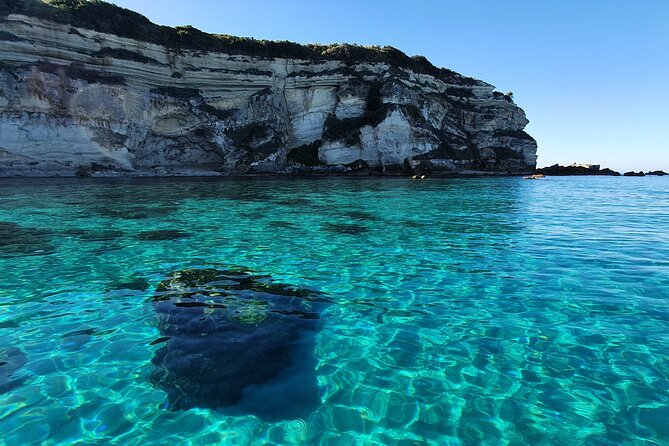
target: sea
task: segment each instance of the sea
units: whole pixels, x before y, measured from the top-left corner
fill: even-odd
[[[514,177],[444,178],[324,178],[0,179],[0,445],[669,445],[669,177],[640,177],[551,177],[530,181]]]

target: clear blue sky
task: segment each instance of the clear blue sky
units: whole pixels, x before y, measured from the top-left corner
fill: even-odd
[[[341,42],[395,46],[409,55],[422,54],[435,64],[481,79],[496,86],[499,91],[513,91],[515,102],[525,110],[530,121],[526,130],[539,141],[539,166],[557,163],[590,162],[620,170],[660,168],[669,172],[669,0],[500,0],[444,1],[348,0],[330,1],[266,0],[254,1],[234,0],[112,0],[116,4],[140,12],[156,23],[173,26],[189,24],[208,32],[305,43],[330,43]]]

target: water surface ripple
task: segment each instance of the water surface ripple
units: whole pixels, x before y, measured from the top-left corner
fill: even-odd
[[[0,443],[11,445],[42,444],[103,444],[350,445],[357,444],[500,445],[669,445],[669,178],[588,178],[516,179],[512,178],[398,180],[394,179],[94,180],[2,180],[0,189]],[[152,300],[157,286],[173,272],[194,268],[243,268],[276,281],[329,296],[308,362],[316,374],[320,404],[297,419],[289,408],[275,407],[271,417],[209,408],[167,410],[165,392],[150,383],[153,357],[165,343]],[[261,392],[280,392],[268,383]]]

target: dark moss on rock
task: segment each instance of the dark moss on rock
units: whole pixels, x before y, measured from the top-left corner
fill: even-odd
[[[320,314],[326,304],[324,297],[309,290],[277,283],[266,276],[257,275],[245,269],[207,269],[179,270],[157,285],[153,303],[158,319],[161,343],[152,361],[155,367],[149,378],[151,384],[167,393],[170,410],[184,410],[194,407],[222,409],[229,413],[252,414],[267,420],[275,420],[305,417],[321,403],[315,374],[314,335],[321,327]]]

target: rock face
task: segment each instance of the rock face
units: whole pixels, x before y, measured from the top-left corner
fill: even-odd
[[[607,168],[600,169],[600,165],[582,164],[574,164],[566,166],[555,164],[554,165],[537,169],[534,173],[552,176],[561,176],[584,175],[595,175],[616,176],[620,176],[620,173]]]
[[[118,24],[118,32],[104,32],[84,22],[65,23],[55,7],[43,5],[40,14],[30,14],[34,0],[0,0],[0,175],[107,174],[172,174],[182,172],[262,173],[339,172],[358,168],[371,172],[447,171],[473,170],[511,173],[533,171],[536,163],[536,141],[523,130],[529,120],[510,96],[494,91],[493,85],[432,66],[422,57],[411,58],[392,48],[368,48],[346,45],[324,47],[271,43],[267,52],[221,44],[221,51],[203,50],[189,40],[169,46],[149,32],[145,40],[123,36],[132,35],[123,24],[127,17],[142,17],[121,8],[105,23]],[[191,28],[164,29],[178,37],[195,35]],[[271,48],[300,48],[297,58]],[[145,21],[151,30],[162,28]],[[200,32],[208,41],[217,38]]]

